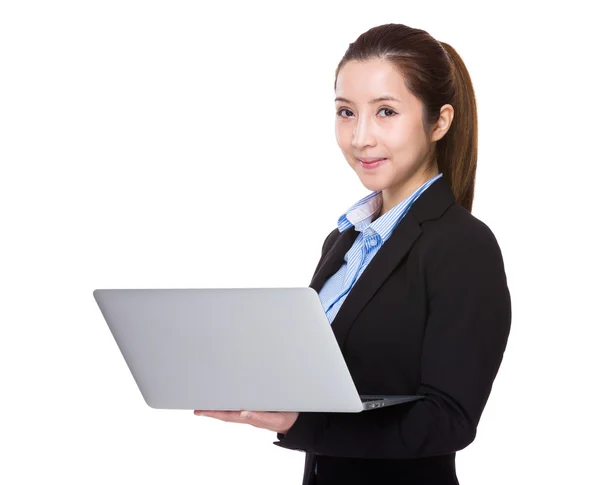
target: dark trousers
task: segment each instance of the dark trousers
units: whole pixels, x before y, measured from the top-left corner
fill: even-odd
[[[459,485],[455,470],[455,454],[406,460],[370,459],[359,459],[319,456],[317,458],[317,471],[315,485],[373,485],[379,482],[389,485]]]

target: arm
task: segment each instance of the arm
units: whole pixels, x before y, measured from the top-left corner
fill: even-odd
[[[500,249],[492,232],[482,222],[463,236],[431,248],[425,267],[429,308],[426,330],[422,349],[421,384],[417,393],[426,397],[411,404],[398,405],[361,413],[300,413],[298,419],[285,435],[278,433],[278,446],[333,456],[400,459],[451,453],[464,448],[473,441],[478,423],[502,359],[510,329],[511,305]]]

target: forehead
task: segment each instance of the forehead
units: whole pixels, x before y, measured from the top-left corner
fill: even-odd
[[[351,61],[344,65],[339,71],[336,86],[335,95],[346,98],[356,103],[365,103],[374,98],[384,95],[390,95],[399,99],[403,102],[408,101],[410,94],[405,86],[403,77],[399,71],[388,61],[381,59],[372,59],[365,62]]]

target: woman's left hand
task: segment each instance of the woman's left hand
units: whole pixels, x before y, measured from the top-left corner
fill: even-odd
[[[256,427],[266,429],[274,432],[286,434],[299,417],[299,412],[272,412],[250,411],[203,411],[197,410],[193,412],[195,415],[212,417],[223,421],[250,424]]]

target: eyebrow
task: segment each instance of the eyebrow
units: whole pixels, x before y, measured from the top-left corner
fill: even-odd
[[[400,103],[401,103],[401,101],[391,96],[387,95],[386,96],[382,96],[371,100],[368,104],[374,104],[383,101],[394,101]],[[352,101],[342,97],[336,97],[334,101],[336,102],[338,101],[347,103],[352,104]]]

